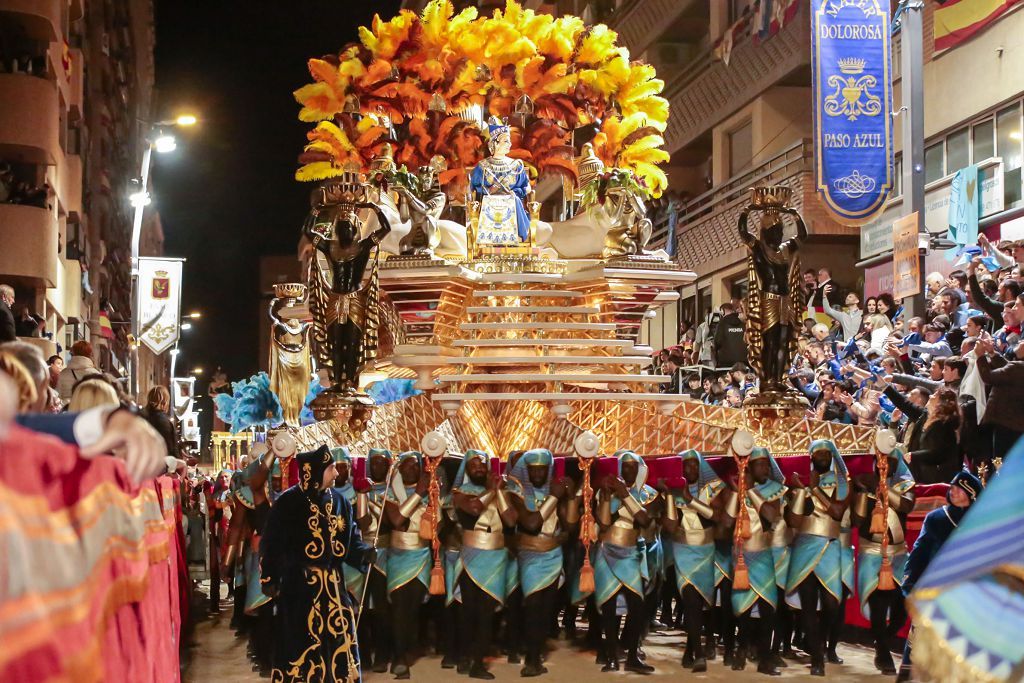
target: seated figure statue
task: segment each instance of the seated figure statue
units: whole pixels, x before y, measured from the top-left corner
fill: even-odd
[[[600,197],[598,190],[605,172],[604,164],[595,154],[592,144],[585,143],[577,164],[582,201],[576,214],[567,221],[551,222],[552,234],[548,243],[562,258],[606,258],[642,254],[651,234],[651,222],[646,216],[646,208],[639,192],[629,187],[611,184],[604,189],[605,197]]]
[[[512,146],[510,127],[493,118],[488,126],[489,132],[488,148],[490,155],[479,162],[470,175],[470,187],[474,196],[479,202],[479,211],[475,218],[475,244],[482,246],[516,246],[530,241],[530,226],[531,218],[523,202],[532,191],[528,174],[523,161],[507,156]]]

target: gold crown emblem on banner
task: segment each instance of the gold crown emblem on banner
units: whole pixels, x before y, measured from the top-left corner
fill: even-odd
[[[162,270],[157,270],[154,274],[155,279],[156,278],[167,278],[169,274],[168,271]]]
[[[838,60],[840,61],[838,62],[840,71],[845,74],[854,75],[861,73],[864,69],[866,64],[866,59],[849,57]]]

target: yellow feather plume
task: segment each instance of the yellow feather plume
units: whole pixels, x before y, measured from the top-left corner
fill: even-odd
[[[331,162],[319,161],[303,165],[295,172],[295,180],[302,182],[308,182],[321,180],[342,175],[344,169],[334,166]]]
[[[585,64],[600,65],[615,55],[615,42],[617,38],[617,33],[603,24],[598,24],[590,29],[582,41],[576,58],[579,63]]]

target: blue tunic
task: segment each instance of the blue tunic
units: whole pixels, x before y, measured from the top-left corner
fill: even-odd
[[[514,199],[517,229],[520,241],[526,241],[529,235],[530,219],[523,202],[530,190],[529,176],[522,161],[517,159],[509,159],[502,161],[487,158],[480,162],[473,170],[470,176],[471,189],[477,195],[511,195]]]

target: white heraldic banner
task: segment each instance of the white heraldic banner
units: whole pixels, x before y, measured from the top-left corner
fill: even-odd
[[[139,258],[139,272],[138,289],[139,341],[144,344],[155,354],[160,354],[172,347],[179,337],[180,331],[180,311],[182,268],[183,261],[179,259],[151,258]]]

